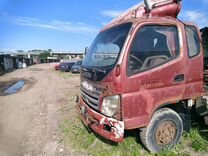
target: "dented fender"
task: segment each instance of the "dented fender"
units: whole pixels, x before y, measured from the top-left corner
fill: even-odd
[[[116,139],[120,139],[119,138],[124,136],[124,122],[122,121],[118,121],[112,118],[109,118],[105,117],[101,119],[100,124],[103,125],[108,125],[112,128],[112,132],[115,136]]]
[[[77,109],[81,118],[81,119],[84,124],[84,125],[88,127],[101,136],[109,140],[116,142],[121,142],[123,141],[124,133],[124,123],[123,121],[119,121],[115,119],[108,117],[105,116],[93,110],[82,101],[84,100],[80,100],[80,102],[77,106]]]

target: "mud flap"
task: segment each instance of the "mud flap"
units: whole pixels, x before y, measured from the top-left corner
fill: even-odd
[[[207,116],[208,114],[208,96],[202,96],[204,97],[199,97],[196,101],[196,112],[201,116]]]
[[[75,102],[78,103],[80,102],[80,97],[77,93],[75,97]]]
[[[205,122],[205,125],[208,125],[208,116],[205,116],[204,118]]]

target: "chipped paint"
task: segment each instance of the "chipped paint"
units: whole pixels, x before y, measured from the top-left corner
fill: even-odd
[[[104,117],[100,120],[100,124],[103,125],[105,124],[110,126],[112,129],[112,133],[116,134],[115,135],[116,140],[117,139],[121,137],[123,137],[124,133],[124,122],[115,120],[116,119]]]
[[[104,116],[100,121],[101,126],[103,124],[105,124],[105,122],[104,122],[106,118]]]
[[[124,134],[124,123],[123,121],[119,121],[115,119],[107,117],[101,114],[96,112],[88,107],[81,98],[79,105],[78,103],[77,109],[83,122],[86,126],[91,128],[93,131],[102,136],[106,138],[115,142],[120,142],[123,140]],[[85,108],[85,112],[83,115],[82,110],[83,106]],[[110,129],[106,129],[106,125],[110,127]]]
[[[117,138],[123,137],[124,133],[124,122],[114,122],[113,124],[114,128],[113,126],[114,134],[116,135],[116,139]]]

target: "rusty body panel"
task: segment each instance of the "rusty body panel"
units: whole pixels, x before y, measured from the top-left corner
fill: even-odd
[[[155,8],[148,14],[143,4],[141,4],[121,16],[113,21],[102,30],[103,31],[110,29],[110,28],[123,23],[132,22],[132,27],[115,66],[100,82],[87,80],[84,76],[84,71],[81,72],[81,81],[86,81],[90,84],[94,85],[95,87],[102,88],[102,92],[99,95],[99,109],[95,110],[91,107],[87,105],[85,100],[81,96],[78,108],[83,122],[97,133],[106,138],[116,142],[123,141],[124,129],[130,129],[141,128],[147,126],[154,112],[159,108],[167,104],[173,104],[173,105],[179,101],[189,99],[194,99],[202,95],[203,91],[203,50],[202,46],[199,56],[193,58],[189,58],[186,36],[186,32],[184,26],[185,25],[176,19],[176,18],[181,8],[181,2],[177,3],[173,0],[170,4],[162,5],[157,8]],[[149,25],[158,25],[173,26],[177,28],[178,32],[178,36],[180,53],[178,57],[154,68],[132,75],[128,75],[128,60],[131,47],[137,33],[142,27]],[[121,104],[119,113],[114,118],[110,118],[102,114],[101,113],[101,106],[104,97],[112,96],[115,95],[120,95],[121,98],[120,103]],[[184,75],[184,80],[176,83],[173,79],[179,75]],[[117,73],[117,69],[119,69],[119,74]]]
[[[201,51],[200,55],[192,59],[189,59],[187,50],[186,37],[184,31],[183,25],[173,18],[171,23],[170,19],[152,18],[146,21],[143,20],[138,28],[138,29],[144,25],[151,24],[174,25],[178,27],[179,31],[179,37],[181,41],[180,46],[180,56],[177,58],[165,64],[153,69],[128,77],[126,73],[127,67],[128,52],[125,53],[124,60],[122,66],[122,71],[126,71],[122,73],[122,79],[123,85],[129,87],[123,87],[123,91],[122,100],[123,98],[122,107],[123,117],[125,124],[125,128],[128,129],[145,126],[147,125],[154,111],[162,105],[174,103],[178,101],[186,99],[195,98],[202,95],[203,89],[203,52]],[[174,77],[179,74],[185,74],[185,79],[183,82],[177,83],[174,82]],[[133,39],[128,42],[131,44]],[[129,50],[131,45],[128,45]]]
[[[81,98],[80,105],[76,107],[84,124],[92,129],[97,133],[106,138],[115,142],[119,142],[123,141],[124,133],[124,123],[123,121],[119,121],[112,118],[109,118],[103,115],[98,113],[87,106],[83,100]]]

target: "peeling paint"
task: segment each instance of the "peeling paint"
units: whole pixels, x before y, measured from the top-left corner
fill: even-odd
[[[112,125],[114,125],[113,129],[114,131],[115,136],[116,134],[116,138],[119,138],[123,136],[124,134],[124,123],[122,122],[118,122],[120,123],[115,123]]]
[[[101,114],[96,112],[88,107],[81,98],[79,105],[78,103],[77,108],[77,109],[83,122],[86,125],[84,126],[90,127],[93,131],[107,139],[111,140],[115,142],[120,142],[123,140],[124,134],[124,123],[123,121],[119,121],[115,119],[107,117]],[[82,113],[82,108],[85,107],[85,114]],[[110,129],[106,129],[106,125],[110,127]]]
[[[100,124],[103,125],[105,124],[110,126],[112,129],[112,133],[116,134],[115,135],[116,140],[117,139],[121,137],[123,137],[124,133],[124,122],[118,121],[114,119],[110,118],[103,117],[100,121]]]

